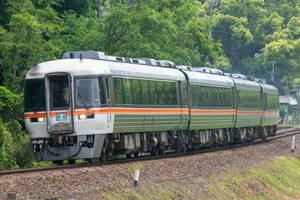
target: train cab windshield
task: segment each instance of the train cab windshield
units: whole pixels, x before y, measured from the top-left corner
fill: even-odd
[[[77,78],[75,82],[75,86],[76,90],[75,94],[76,102],[76,107],[78,108],[82,108],[99,107],[101,103],[100,100],[100,90],[99,85],[98,78]]]
[[[58,76],[56,77],[51,77],[50,80],[50,88],[52,100],[51,103],[51,108],[56,110],[61,109],[65,109],[70,107],[70,90],[69,86],[68,77],[66,76]]]
[[[45,85],[44,80],[26,80],[25,85],[25,111],[44,111],[46,110],[45,95]]]

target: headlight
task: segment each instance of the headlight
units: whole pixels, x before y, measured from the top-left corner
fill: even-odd
[[[91,119],[95,118],[95,115],[93,114],[79,114],[78,116],[79,120]]]
[[[81,120],[83,120],[87,118],[87,115],[85,114],[82,114],[78,115],[78,118]]]
[[[39,122],[44,122],[45,120],[45,118],[43,117],[38,117],[37,120]]]
[[[35,118],[30,118],[30,122],[45,122],[45,117],[33,117]]]

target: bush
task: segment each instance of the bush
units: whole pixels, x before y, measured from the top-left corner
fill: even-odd
[[[5,124],[0,120],[0,170],[29,167],[33,166],[34,158],[29,136],[23,131],[21,125],[16,121],[14,120]]]
[[[0,119],[1,117],[4,123],[9,121],[13,119],[17,120],[21,120],[22,118],[22,111],[23,113],[22,104],[22,96],[20,95],[13,94],[11,91],[6,88],[2,86],[0,86]]]
[[[16,163],[20,168],[29,167],[33,165],[32,163],[34,159],[33,153],[29,136],[30,135],[26,134],[19,122],[18,122],[14,120],[6,124],[6,129],[10,132],[12,137],[15,150],[14,155],[14,157],[16,161]]]
[[[0,118],[0,170],[8,169],[17,168],[16,160],[14,156],[15,154],[13,141],[12,137],[10,133],[5,127]]]
[[[18,168],[29,167],[33,165],[34,156],[31,148],[30,139],[21,125],[22,121],[22,112],[23,114],[22,105],[22,95],[18,95],[14,94],[6,88],[0,85],[0,170]]]
[[[288,113],[285,111],[285,107],[284,106],[280,106],[280,117],[283,119],[285,115],[286,114]]]

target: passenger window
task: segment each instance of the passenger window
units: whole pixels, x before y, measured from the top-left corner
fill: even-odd
[[[178,105],[178,102],[177,95],[178,97],[177,92],[178,85],[177,87],[177,82],[171,82],[170,85],[170,92],[169,90],[170,97],[169,95],[170,103],[169,101],[170,105]]]
[[[120,78],[114,78],[114,79],[113,83],[114,81],[115,96],[115,100],[116,104],[124,104],[124,92],[123,88],[122,79]]]
[[[156,84],[156,89],[158,96],[158,104],[161,105],[165,105],[165,96],[163,86],[164,88],[163,82],[157,81]]]
[[[124,104],[133,104],[133,98],[132,91],[131,80],[127,79],[123,79],[124,95]]]
[[[172,83],[168,82],[162,82],[163,84],[163,95],[162,93],[165,105],[171,105],[171,100],[170,96],[171,98],[170,84]]]
[[[147,84],[151,82],[146,80],[142,80],[140,81],[141,83],[142,92],[143,100],[143,104],[147,105],[150,104],[150,97],[149,92],[150,94],[149,88],[149,84]]]
[[[133,89],[134,99],[134,104],[143,104],[143,98],[142,94],[143,96],[142,89],[140,84],[140,80],[132,80],[133,86],[132,84]]]
[[[150,84],[149,83],[150,88],[149,86],[150,94],[150,101],[152,105],[157,105],[158,103],[158,94],[156,90],[156,81],[151,81],[149,82]]]

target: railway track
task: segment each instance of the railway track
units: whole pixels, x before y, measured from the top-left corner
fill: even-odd
[[[182,156],[193,155],[201,153],[206,153],[228,149],[240,148],[241,147],[258,144],[278,139],[295,135],[300,134],[300,127],[286,127],[282,128],[279,128],[276,134],[276,136],[268,138],[265,140],[256,140],[252,142],[248,143],[241,144],[241,143],[225,147],[209,148],[205,149],[201,149],[188,152],[182,152],[178,153],[170,152],[166,153],[166,155],[152,156],[143,156],[132,158],[109,160],[104,163],[99,162],[91,163],[72,164],[53,166],[37,168],[29,168],[12,170],[0,171],[0,177],[6,175],[21,174],[35,172],[55,170],[70,169],[88,167],[95,166],[108,165],[119,164],[136,161],[154,160],[168,158],[174,158]]]

